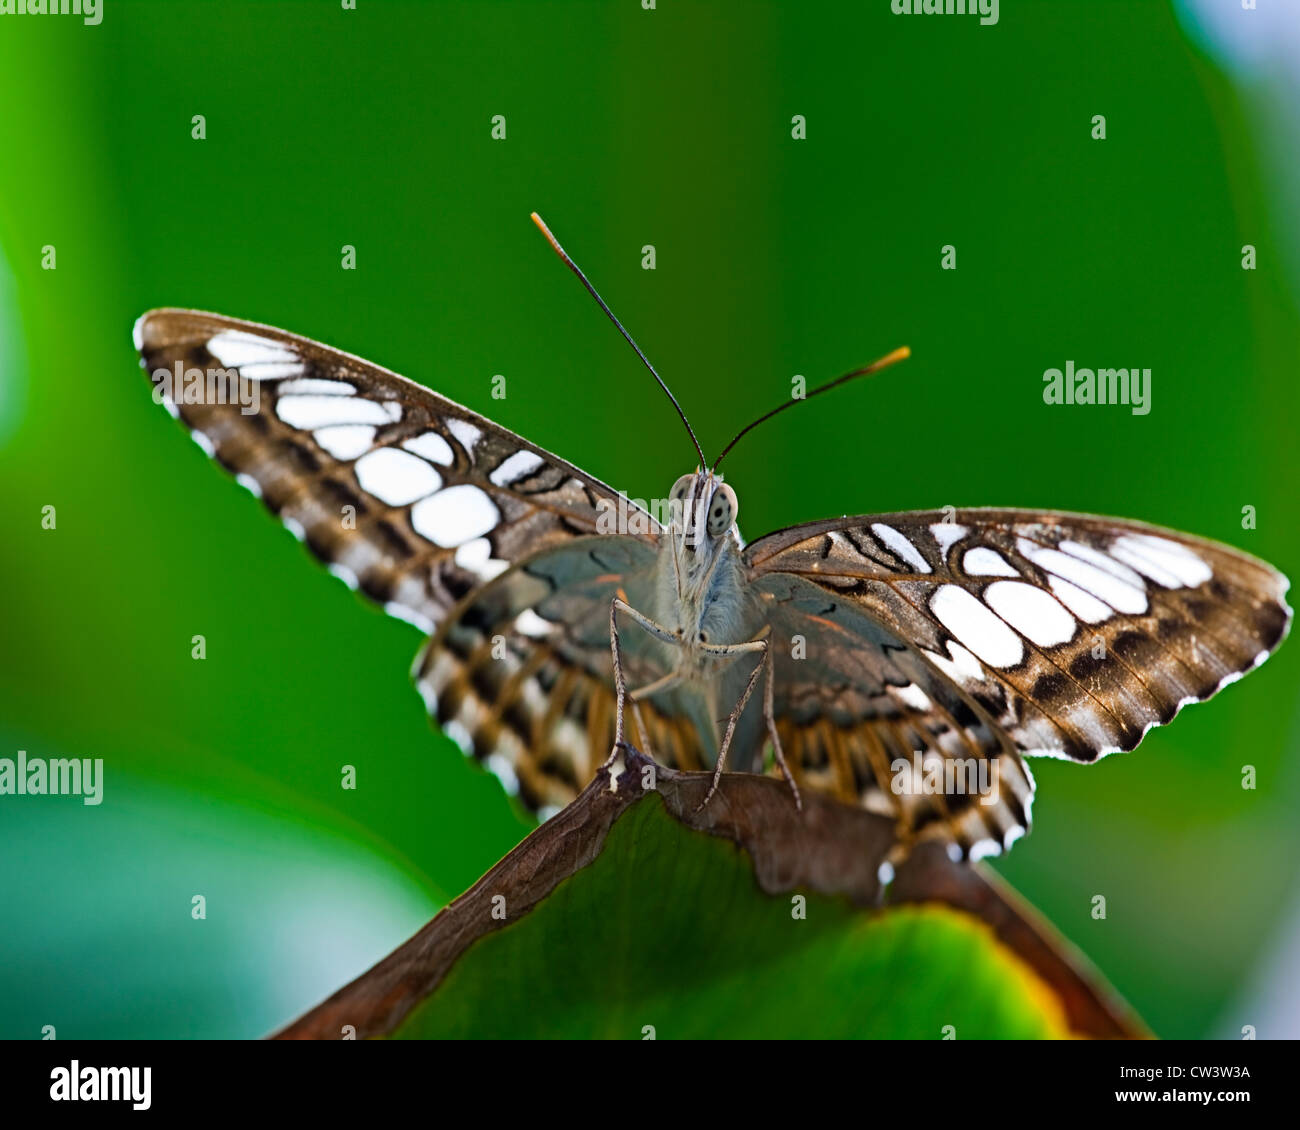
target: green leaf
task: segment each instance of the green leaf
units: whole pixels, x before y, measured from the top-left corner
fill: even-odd
[[[439,991],[417,1008],[396,1034],[407,1037],[641,1037],[647,1024],[661,1037],[940,1037],[944,1024],[967,1036],[1043,1037],[1065,1033],[1059,1006],[1031,984],[1034,979],[977,921],[941,907],[910,907],[869,915],[831,896],[806,895],[805,918],[797,918],[793,898],[768,896],[758,889],[748,857],[733,844],[676,826],[656,801],[639,804],[613,828],[599,859],[567,880],[532,913],[475,945],[450,971]]]
[[[893,886],[896,902],[881,907],[875,871],[892,844],[892,825],[882,818],[816,797],[799,813],[777,780],[730,774],[709,808],[695,812],[708,777],[661,770],[649,792],[636,790],[637,773],[625,773],[615,795],[599,779],[398,951],[281,1034],[290,1038],[338,1038],[342,1035],[449,1038],[1016,1038],[1141,1034],[1076,968],[1077,961],[969,866],[951,864],[942,851],[915,850]]]

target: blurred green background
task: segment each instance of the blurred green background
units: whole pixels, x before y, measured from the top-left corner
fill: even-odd
[[[788,396],[794,373],[816,382],[907,343],[908,364],[781,417],[727,459],[747,536],[825,515],[976,504],[1059,508],[1134,517],[1229,541],[1295,574],[1300,261],[1294,152],[1298,4],[1034,2],[1004,1],[995,27],[964,17],[895,17],[887,0],[855,3],[453,3],[104,3],[103,20],[0,15],[0,756],[104,758],[106,799],[0,797],[0,1036],[258,1036],[301,1012],[397,945],[529,830],[498,784],[432,730],[406,675],[421,638],[335,581],[153,403],[130,342],[132,320],[152,305],[186,305],[277,324],[371,358],[490,415],[634,496],[659,497],[695,460],[666,400],[527,221],[540,210],[674,387],[711,454],[744,422]],[[1297,1035],[1299,650],[1294,643],[1242,684],[1092,769],[1038,760],[1034,833],[997,867],[1088,954],[1161,1036]],[[1152,411],[1043,405],[1041,373],[1066,362],[1152,368]],[[957,247],[957,270],[939,269],[944,244]],[[340,788],[341,766],[357,767],[358,788]],[[356,247],[357,270],[340,269],[342,245]],[[1259,788],[1240,787],[1244,764],[1257,766]],[[507,399],[491,399],[492,375],[506,375]],[[1241,269],[1246,243],[1258,247],[1258,269]]]

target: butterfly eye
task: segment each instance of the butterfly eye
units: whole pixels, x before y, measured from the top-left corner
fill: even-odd
[[[675,483],[670,493],[669,499],[671,516],[681,524],[684,520],[686,504],[695,476],[690,473],[679,478]]]
[[[730,487],[724,484],[715,491],[710,503],[707,524],[708,533],[714,537],[722,536],[734,523],[738,507],[736,495]]]

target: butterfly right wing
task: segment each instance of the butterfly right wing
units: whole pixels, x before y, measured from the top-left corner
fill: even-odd
[[[891,802],[912,828],[951,836],[967,850],[1001,846],[1027,828],[1032,782],[1019,754],[1057,756],[1085,763],[1137,745],[1152,726],[1168,723],[1187,703],[1205,700],[1261,663],[1287,634],[1291,613],[1285,601],[1288,580],[1269,565],[1229,546],[1125,519],[999,508],[859,516],[792,527],[753,542],[744,550],[752,588],[770,607],[775,639],[808,638],[806,657],[777,650],[777,726],[791,761],[841,796]],[[970,795],[936,795],[894,766],[906,766],[917,752],[945,772],[960,762],[1001,769],[1000,801],[985,807]]]
[[[1009,845],[1029,830],[1035,781],[1013,740],[973,696],[934,669],[900,627],[811,578],[794,573],[776,572],[755,577],[753,590],[763,602],[776,645],[774,714],[784,754],[800,786],[898,820],[901,839],[935,837],[954,842],[964,853],[978,855]]]
[[[191,429],[197,442],[263,501],[334,572],[391,612],[431,632],[456,602],[515,562],[540,548],[601,532],[602,509],[621,507],[625,526],[653,545],[660,529],[652,517],[580,470],[479,415],[403,377],[346,353],[272,327],[192,310],[158,309],[143,315],[136,325],[136,344],[158,400]],[[186,371],[207,379],[197,388]]]

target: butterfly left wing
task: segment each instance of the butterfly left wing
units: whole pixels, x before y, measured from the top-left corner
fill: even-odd
[[[618,595],[645,607],[656,580],[656,552],[644,543],[628,537],[598,535],[539,550],[465,598],[450,612],[417,660],[412,674],[431,714],[465,752],[485,762],[530,809],[545,811],[567,805],[593,777],[613,745],[616,707],[609,629],[610,602]],[[664,764],[683,769],[704,769],[708,763],[699,728],[670,696],[655,696],[628,709],[628,740]],[[663,673],[650,636],[635,630],[622,633],[621,662],[630,687],[644,686]]]
[[[272,510],[335,572],[393,613],[432,631],[456,602],[526,554],[600,531],[601,507],[622,507],[624,529],[654,545],[660,528],[652,517],[582,471],[479,415],[401,376],[346,353],[272,327],[193,310],[158,309],[143,315],[135,326],[136,344],[158,400],[191,429],[196,440]]]
[[[891,807],[912,830],[949,836],[968,850],[985,839],[1002,846],[1027,826],[1032,784],[1019,754],[1053,755],[1087,763],[1116,750],[1132,750],[1152,726],[1169,722],[1186,702],[1202,701],[1258,664],[1283,640],[1289,624],[1285,578],[1262,561],[1223,545],[1134,522],[1087,516],[1012,510],[974,509],[847,518],[794,527],[762,538],[744,550],[752,588],[768,605],[776,636],[806,640],[804,658],[777,647],[776,715],[786,754],[813,783]],[[1003,771],[1003,795],[988,808],[966,797],[912,795],[896,768],[920,750],[924,758],[994,760]]]

